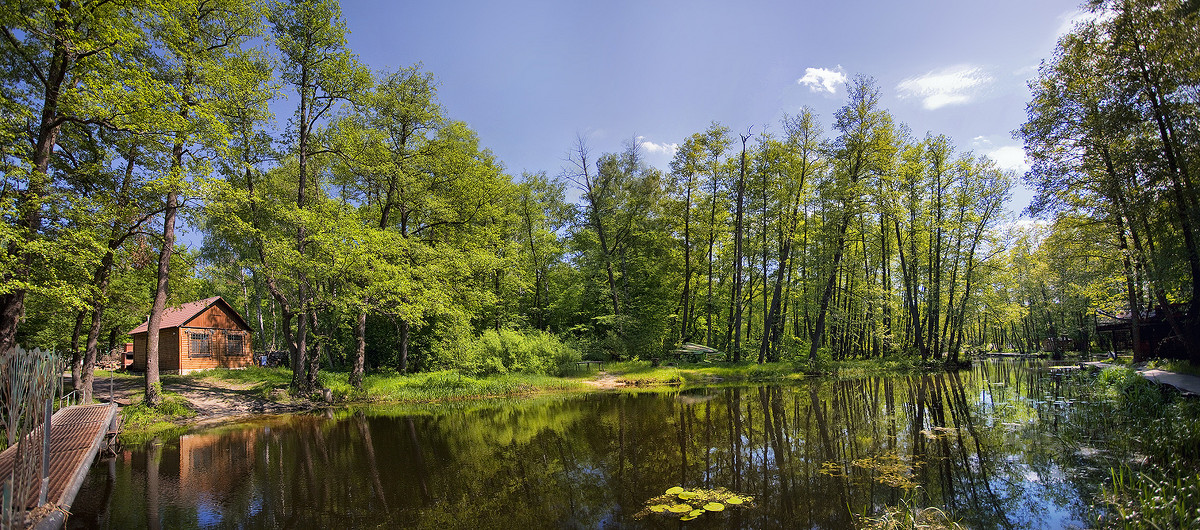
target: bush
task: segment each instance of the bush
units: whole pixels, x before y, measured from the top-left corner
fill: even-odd
[[[565,344],[555,335],[541,331],[522,331],[505,329],[500,331],[490,330],[486,331],[466,345],[459,359],[458,367],[465,372],[476,375],[488,375],[514,372],[518,373],[548,375],[564,375],[582,358],[578,350]]]
[[[1155,410],[1163,404],[1163,397],[1161,389],[1155,383],[1150,381],[1134,370],[1122,367],[1111,367],[1103,369],[1098,380],[1108,397],[1115,400],[1124,407],[1124,411],[1128,413],[1139,413],[1146,410]]]

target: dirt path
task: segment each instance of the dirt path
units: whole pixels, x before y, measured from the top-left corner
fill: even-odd
[[[600,372],[596,378],[583,381],[583,383],[600,390],[609,390],[624,386],[625,384],[619,381],[616,375],[605,372]]]
[[[279,414],[307,410],[311,407],[301,402],[292,403],[280,402],[265,399],[255,393],[252,385],[241,385],[212,378],[183,378],[166,376],[163,381],[164,391],[179,394],[187,400],[189,406],[197,414],[188,420],[188,424],[203,425],[222,423],[250,415]],[[144,390],[144,378],[121,377],[112,379],[112,397],[121,406],[129,405],[139,397]],[[93,382],[94,397],[97,401],[108,402],[110,393],[110,379],[98,378]],[[65,377],[68,389],[73,386],[69,375]]]

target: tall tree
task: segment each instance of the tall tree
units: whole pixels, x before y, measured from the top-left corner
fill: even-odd
[[[0,13],[0,49],[10,60],[5,61],[0,99],[23,120],[5,119],[4,150],[6,157],[4,198],[7,236],[5,265],[0,270],[0,352],[14,347],[18,328],[25,315],[26,296],[31,290],[61,297],[65,292],[54,293],[32,277],[47,266],[39,256],[72,254],[70,247],[55,249],[56,242],[65,242],[69,238],[55,237],[56,223],[46,223],[46,215],[58,209],[49,207],[58,197],[50,166],[64,124],[126,126],[124,116],[138,114],[135,109],[146,84],[153,85],[134,58],[146,39],[130,13],[144,6],[138,2],[118,3],[102,1],[44,1],[8,3]]]
[[[822,344],[829,307],[839,273],[839,268],[845,252],[847,231],[861,206],[860,181],[875,169],[881,157],[888,156],[895,149],[892,133],[892,121],[890,115],[879,107],[879,91],[873,80],[859,76],[848,88],[848,103],[835,113],[835,128],[840,133],[834,143],[832,160],[836,182],[831,199],[840,211],[832,242],[832,255],[829,259],[828,279],[822,289],[810,346],[809,358],[815,358]]]
[[[346,28],[339,5],[331,0],[274,1],[267,16],[280,54],[280,78],[298,94],[296,113],[288,133],[293,143],[290,152],[295,158],[295,189],[294,254],[297,266],[293,270],[294,291],[285,292],[275,277],[268,277],[267,286],[283,312],[284,332],[291,355],[292,378],[291,388],[303,394],[316,386],[320,359],[308,351],[309,326],[317,319],[312,302],[312,287],[305,267],[299,266],[306,254],[310,219],[304,214],[310,207],[310,196],[320,189],[309,170],[312,157],[325,153],[326,149],[317,140],[317,128],[332,116],[340,104],[363,92],[370,83],[370,76],[346,46]],[[295,331],[290,325],[295,319]]]
[[[217,108],[224,99],[239,100],[260,89],[266,80],[258,75],[262,70],[244,67],[255,58],[243,48],[247,41],[261,34],[261,12],[256,4],[246,0],[188,0],[169,3],[155,22],[154,32],[163,54],[164,73],[177,98],[169,108],[178,115],[180,127],[170,133],[170,148],[167,174],[156,184],[165,190],[165,198],[162,245],[159,255],[157,280],[147,330],[147,357],[145,391],[147,403],[157,406],[162,400],[158,366],[160,330],[168,294],[171,258],[175,245],[175,224],[181,193],[189,175],[205,175],[211,167],[202,159],[209,153],[224,154],[230,134]]]

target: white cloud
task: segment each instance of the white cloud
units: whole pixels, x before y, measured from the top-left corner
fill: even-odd
[[[797,84],[807,86],[812,92],[825,92],[831,94],[836,94],[838,85],[844,85],[847,81],[847,77],[839,64],[834,70],[822,68],[806,68],[804,76],[797,80]]]
[[[653,154],[664,153],[673,156],[678,147],[678,143],[656,143],[648,140],[643,136],[638,136],[637,139],[639,146],[647,152]]]
[[[901,98],[916,97],[921,98],[923,107],[928,110],[935,110],[945,106],[969,103],[983,91],[995,79],[981,67],[966,65],[958,65],[931,72],[920,76],[912,77],[903,80],[896,86]]]
[[[1025,173],[1030,169],[1030,165],[1026,159],[1024,149],[1019,146],[1005,146],[983,153],[989,158],[993,160],[999,168],[1006,170],[1011,170],[1021,174]]]

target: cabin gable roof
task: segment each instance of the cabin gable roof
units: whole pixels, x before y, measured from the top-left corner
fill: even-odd
[[[213,306],[220,305],[223,312],[233,320],[243,329],[250,330],[249,326],[233,308],[219,296],[215,296],[206,299],[190,302],[164,310],[160,329],[166,329],[183,327]],[[148,332],[148,320],[129,332],[130,335]]]

